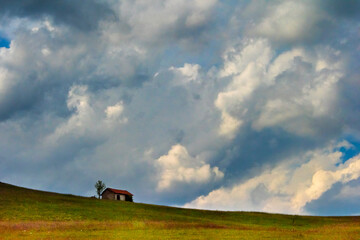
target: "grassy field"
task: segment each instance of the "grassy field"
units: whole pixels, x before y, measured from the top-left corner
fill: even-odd
[[[360,217],[315,217],[272,214],[249,212],[229,212],[194,210],[127,202],[119,202],[37,191],[0,183],[0,239],[128,239],[317,239],[342,239],[347,240],[360,239]]]

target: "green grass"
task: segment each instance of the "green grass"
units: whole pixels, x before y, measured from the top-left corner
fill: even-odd
[[[31,190],[6,184],[0,182],[0,239],[344,239],[348,240],[355,239],[360,239],[360,217],[321,217],[299,216],[250,212],[230,212],[195,210],[136,203],[103,200]]]

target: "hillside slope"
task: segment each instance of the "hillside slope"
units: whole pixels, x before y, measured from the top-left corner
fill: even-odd
[[[316,217],[244,212],[231,212],[196,210],[186,209],[145,204],[103,200],[32,190],[3,183],[0,183],[0,239],[120,239],[146,239],[258,239],[265,238],[288,239],[360,239],[360,217]]]

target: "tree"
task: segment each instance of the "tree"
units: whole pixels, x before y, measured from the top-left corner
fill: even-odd
[[[100,180],[98,180],[95,185],[96,190],[99,200],[100,198],[100,196],[102,192],[106,187],[105,183],[104,183]]]

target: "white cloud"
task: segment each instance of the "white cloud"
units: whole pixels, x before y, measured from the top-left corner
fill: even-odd
[[[86,85],[75,85],[70,88],[68,95],[67,104],[68,109],[75,111],[66,121],[58,125],[53,133],[48,136],[47,137],[45,142],[55,144],[60,138],[74,136],[82,136],[86,135],[87,137],[98,138],[106,136],[109,137],[116,132],[116,128],[122,124],[127,123],[127,118],[121,118],[124,108],[123,103],[119,102],[112,106],[103,106],[94,103]]]
[[[13,77],[11,73],[5,68],[0,68],[0,94],[4,97],[7,91],[14,83],[11,81],[10,81]]]
[[[191,37],[191,30],[206,26],[212,18],[212,13],[218,1],[214,0],[205,1],[201,0],[191,1],[175,0],[157,0],[150,2],[143,0],[132,1],[127,0],[118,3],[114,3],[114,8],[117,9],[119,17],[129,26],[124,28],[122,23],[112,23],[107,25],[107,29],[111,29],[110,33],[113,40],[123,39],[128,37],[147,42],[159,43],[160,42],[175,38],[184,38]],[[124,31],[119,33],[118,29],[121,28],[129,29],[130,26],[130,32]]]
[[[268,73],[270,79],[274,79],[279,75],[283,73],[289,69],[293,68],[295,64],[294,60],[297,58],[299,59],[300,58],[306,61],[307,62],[311,61],[310,56],[306,53],[304,49],[299,48],[295,48],[288,51],[287,51],[277,56],[269,67]]]
[[[177,67],[170,67],[169,70],[181,75],[177,78],[177,82],[179,82],[179,84],[185,84],[191,81],[195,81],[198,79],[200,68],[201,70],[201,66],[197,64],[193,64],[185,63],[183,67],[175,68]]]
[[[266,37],[274,41],[287,42],[293,43],[311,39],[318,37],[318,33],[322,30],[319,26],[319,21],[323,21],[327,18],[316,5],[310,1],[281,1],[277,4],[268,6],[266,13],[261,20],[251,31],[255,33],[258,36]]]
[[[324,54],[320,49],[314,57],[302,50],[297,49],[286,53],[279,56],[269,68],[269,74],[273,81],[278,81],[282,78],[282,74],[290,73],[289,77],[280,85],[276,91],[283,92],[279,95],[271,98],[261,107],[260,115],[253,123],[253,128],[258,129],[273,126],[280,126],[288,131],[301,135],[314,135],[316,131],[313,125],[317,119],[330,114],[337,100],[338,96],[337,84],[343,75],[344,71],[341,66],[341,59],[331,64],[327,63],[328,54]],[[312,67],[307,70],[299,68],[302,64],[296,62],[300,60]],[[333,49],[328,49],[328,53],[335,55],[337,54]],[[297,87],[288,86],[291,84]],[[321,64],[321,68],[317,67]]]
[[[122,101],[121,101],[112,106],[109,106],[105,109],[106,117],[109,120],[119,120],[124,110],[124,106]]]
[[[273,54],[273,51],[270,46],[269,42],[265,39],[251,39],[249,40],[243,40],[238,46],[232,47],[234,46],[228,48],[223,55],[224,62],[224,66],[220,73],[220,77],[224,77],[241,74],[248,66],[248,65],[252,63],[256,65],[260,68],[265,67],[271,59]]]
[[[80,135],[84,134],[86,131],[91,129],[93,125],[93,121],[97,121],[95,120],[98,119],[94,110],[90,104],[90,97],[87,92],[87,86],[81,85],[76,85],[71,87],[68,94],[67,106],[69,110],[75,110],[74,114],[65,122],[59,125],[56,129],[53,134],[48,137],[47,141],[55,143],[58,139],[69,134]]]
[[[241,115],[245,114],[247,110],[244,106],[245,101],[249,99],[257,88],[266,82],[265,73],[267,64],[268,64],[272,57],[272,51],[267,41],[262,39],[258,40],[251,40],[244,43],[245,47],[236,49],[232,48],[226,51],[224,58],[224,67],[220,72],[220,76],[223,77],[232,76],[232,82],[227,87],[225,91],[219,93],[215,102],[215,106],[222,112],[222,122],[220,128],[219,133],[230,138],[234,137],[236,132],[241,125]]]
[[[358,155],[348,160],[345,164],[340,164],[336,171],[324,170],[319,170],[313,175],[311,184],[304,192],[300,192],[296,194],[296,195],[292,200],[293,207],[297,210],[300,209],[308,203],[319,198],[324,193],[331,188],[334,184],[339,182],[344,184],[357,179],[360,177],[360,155]]]
[[[219,134],[228,137],[229,139],[233,139],[234,138],[237,131],[241,126],[243,122],[233,117],[228,113],[226,112],[222,112],[221,115],[221,124],[219,128]]]
[[[336,183],[347,183],[360,177],[360,154],[341,164],[342,153],[337,150],[341,147],[347,147],[348,143],[340,143],[340,144],[321,149],[310,151],[299,157],[291,159],[287,159],[273,168],[265,171],[258,175],[234,186],[229,188],[222,188],[212,191],[208,195],[199,197],[193,201],[184,205],[184,207],[209,209],[238,210],[249,210],[290,213],[306,213],[304,207],[310,202],[319,198]]]
[[[43,48],[41,51],[42,53],[45,57],[50,55],[51,53],[51,51],[47,48]]]
[[[160,179],[157,186],[157,190],[160,191],[170,190],[176,184],[180,183],[184,183],[191,184],[189,183],[202,184],[207,183],[210,181],[216,181],[221,179],[224,177],[224,173],[220,171],[218,167],[211,168],[209,164],[204,163],[202,160],[197,157],[190,156],[187,150],[184,146],[179,144],[172,146],[167,155],[164,155],[157,159],[157,164],[160,170]]]
[[[8,1],[0,10],[6,13],[1,35],[11,40],[10,49],[0,48],[0,134],[1,162],[0,176],[4,179],[15,179],[19,185],[30,182],[49,190],[84,194],[92,188],[94,176],[104,177],[104,181],[116,187],[120,183],[136,191],[136,198],[140,201],[157,203],[180,204],[219,187],[223,183],[231,184],[235,181],[239,188],[219,188],[219,193],[229,194],[242,202],[241,208],[245,210],[256,209],[293,211],[322,194],[329,186],[321,183],[322,178],[340,182],[347,165],[332,166],[339,158],[337,151],[309,152],[306,158],[304,152],[345,136],[359,135],[358,90],[358,46],[357,17],[352,19],[339,14],[329,20],[326,6],[319,8],[322,3],[290,1],[157,0],[153,1],[139,0],[110,1],[98,3],[66,3],[67,7],[55,9],[51,3],[41,8],[36,7],[39,1],[32,1],[29,9],[22,11],[24,5],[16,1]],[[220,201],[213,203],[212,208],[239,209],[236,202],[224,204]],[[73,18],[64,17],[63,10],[83,9]],[[264,169],[267,165],[274,166],[260,174],[258,168]],[[275,165],[282,159],[287,159],[290,163]],[[223,198],[214,191],[210,196]],[[247,171],[255,166],[252,176]]]
[[[341,53],[331,48],[316,48],[314,53],[301,48],[294,48],[281,54],[274,58],[274,52],[269,42],[265,40],[259,39],[257,40],[243,41],[239,48],[231,48],[226,51],[224,58],[224,67],[219,73],[221,77],[230,77],[231,81],[225,89],[218,94],[215,105],[221,112],[222,120],[219,130],[219,134],[232,138],[236,135],[243,123],[251,123],[254,129],[259,130],[269,127],[278,126],[289,132],[299,135],[316,135],[316,122],[324,116],[329,115],[337,100],[337,85],[344,74],[344,61],[341,57]]]

